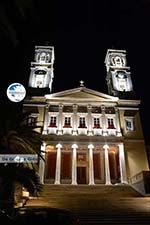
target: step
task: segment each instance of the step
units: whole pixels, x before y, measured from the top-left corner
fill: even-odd
[[[139,197],[142,195],[130,186],[128,185],[88,185],[90,186],[84,185],[49,185],[47,184],[43,186],[43,191],[41,192],[41,196],[44,197],[48,196],[50,197],[55,195],[56,196],[65,195],[65,196],[73,194],[76,195],[76,194],[78,195],[79,193],[83,195],[87,195],[99,194],[99,196],[103,196],[101,197],[107,196],[130,197]]]

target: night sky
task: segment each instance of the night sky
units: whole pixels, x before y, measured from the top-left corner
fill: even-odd
[[[115,0],[67,0],[11,0],[1,0],[0,5],[0,43],[1,65],[0,88],[1,92],[0,97],[0,103],[3,107],[10,104],[12,108],[12,105],[6,97],[6,90],[9,84],[13,82],[20,82],[27,88],[30,71],[30,64],[34,57],[34,49],[35,45],[43,45],[47,44],[55,47],[55,56],[53,92],[55,92],[78,87],[80,79],[85,81],[85,87],[99,91],[103,93],[107,93],[106,76],[106,71],[104,62],[106,53],[108,48],[123,49],[127,51],[127,60],[128,64],[131,68],[131,74],[134,90],[137,96],[137,99],[141,99],[141,116],[146,142],[150,144],[149,125],[150,127],[149,117],[150,113],[149,104],[149,82],[150,70],[149,72],[150,58],[149,54],[150,50],[150,0],[129,0],[123,1]]]

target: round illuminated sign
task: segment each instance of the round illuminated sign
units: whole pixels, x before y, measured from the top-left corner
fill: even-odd
[[[18,102],[22,101],[25,97],[26,95],[26,91],[23,85],[19,83],[14,83],[10,85],[7,89],[7,97],[13,102]]]

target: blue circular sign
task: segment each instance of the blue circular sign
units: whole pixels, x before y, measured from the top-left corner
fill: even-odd
[[[26,95],[26,91],[23,85],[19,83],[12,83],[7,89],[7,97],[13,102],[18,102],[22,101],[25,97]]]

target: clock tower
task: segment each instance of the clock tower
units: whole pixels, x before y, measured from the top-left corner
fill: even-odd
[[[106,67],[107,73],[107,77],[106,77],[108,88],[108,93],[111,95],[117,96],[121,98],[127,98],[127,97],[131,98],[134,96],[133,91],[133,87],[130,72],[130,67],[127,66],[126,56],[126,52],[125,50],[121,50],[109,49],[108,48],[105,60]]]
[[[41,94],[45,92],[46,93],[50,93],[52,90],[52,84],[54,75],[53,71],[54,57],[54,47],[48,46],[35,46],[35,53],[34,62],[31,62],[30,74],[29,81],[29,87],[30,93],[37,93]]]

